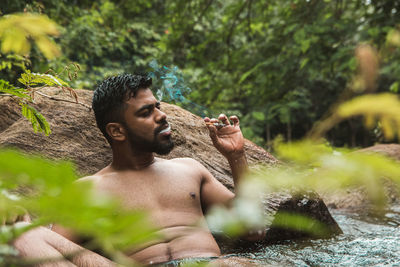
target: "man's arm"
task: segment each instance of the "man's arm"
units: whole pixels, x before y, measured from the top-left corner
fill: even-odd
[[[233,179],[236,188],[239,184],[241,179],[248,168],[247,160],[245,155],[244,146],[244,138],[240,129],[239,124],[239,119],[235,116],[231,116],[229,121],[225,114],[221,114],[217,119],[210,119],[206,117],[204,120],[207,126],[212,141],[214,145],[217,149],[228,161],[231,168]],[[226,126],[216,126],[219,122],[220,121]],[[233,124],[229,123],[232,122]]]
[[[48,229],[43,227],[37,227],[25,233],[17,239],[14,243],[15,248],[18,250],[22,259],[30,263],[29,266],[86,266],[90,267],[105,266],[117,266],[112,261],[86,249],[83,248]]]
[[[231,125],[229,120],[225,115],[221,114],[218,119],[213,119],[205,118],[204,120],[209,130],[210,136],[214,145],[217,149],[228,161],[231,168],[235,187],[237,187],[241,178],[247,170],[247,162],[244,151],[244,139],[239,127],[239,119],[235,116],[231,116],[230,119],[234,125]],[[212,175],[205,167],[201,166],[203,179],[201,189],[201,195],[203,211],[207,211],[210,206],[217,204],[221,204],[229,206],[235,195],[219,182]],[[216,125],[220,120],[225,126],[221,127]]]
[[[229,207],[231,203],[235,196],[235,195],[220,182],[202,165],[199,162],[195,161],[199,168],[202,176],[200,196],[201,200],[201,206],[204,214],[214,205],[223,205]]]
[[[214,145],[217,149],[228,161],[231,169],[235,187],[237,189],[240,184],[241,180],[248,169],[247,161],[244,149],[244,139],[239,126],[239,119],[235,116],[231,116],[229,121],[226,115],[222,114],[216,119],[205,118],[204,120],[209,130],[210,136]],[[241,237],[249,241],[257,241],[265,238],[265,233],[264,229],[254,229],[247,234]],[[214,183],[212,179],[206,179],[207,183],[203,187],[207,187],[205,197],[206,199],[210,198],[208,194],[221,194],[222,190]],[[233,194],[231,198],[224,203],[229,205],[235,196]],[[224,126],[218,125],[220,120]],[[220,203],[222,202],[213,202],[213,204]],[[210,197],[212,201],[214,197]],[[215,180],[217,179],[211,177]]]

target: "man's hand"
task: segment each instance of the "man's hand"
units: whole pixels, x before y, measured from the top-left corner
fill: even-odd
[[[211,119],[207,117],[204,120],[206,124],[209,131],[210,136],[214,145],[220,153],[229,159],[234,159],[243,156],[244,152],[244,139],[241,131],[239,125],[239,119],[235,116],[231,116],[229,121],[225,114],[221,114],[217,119],[213,118]],[[221,121],[224,126],[218,125],[217,124]],[[234,124],[231,125],[230,121]]]
[[[18,222],[25,222],[30,223],[31,221],[31,219],[28,213],[24,208],[20,207],[18,207],[19,211],[11,212],[1,217],[0,224],[1,225],[12,225]]]

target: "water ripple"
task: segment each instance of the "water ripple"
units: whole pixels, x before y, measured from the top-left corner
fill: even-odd
[[[334,211],[333,215],[344,232],[343,234],[334,238],[322,240],[302,241],[292,241],[266,247],[261,252],[242,254],[240,256],[256,259],[263,265],[308,266],[370,266],[374,265],[385,266],[400,266],[400,207],[396,206],[387,211],[382,217],[375,217]]]

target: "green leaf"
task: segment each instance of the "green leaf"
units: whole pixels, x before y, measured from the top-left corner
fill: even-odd
[[[244,81],[253,73],[257,71],[260,67],[269,65],[271,62],[271,60],[269,60],[259,63],[255,66],[243,74],[240,79],[238,83],[240,84]]]
[[[28,95],[26,90],[21,88],[17,88],[12,85],[8,82],[1,79],[0,80],[0,92],[13,95],[24,99],[31,100],[31,97]]]
[[[259,121],[263,121],[265,120],[265,116],[263,112],[259,112],[256,111],[252,112],[252,116],[257,120]]]
[[[26,86],[29,87],[37,86],[41,85],[50,86],[60,87],[64,86],[68,86],[68,83],[67,83],[58,77],[49,74],[31,73],[28,69],[25,73],[21,74],[21,77],[17,80]]]
[[[23,116],[27,118],[31,123],[35,133],[39,132],[43,132],[47,137],[51,132],[50,125],[42,114],[38,112],[35,108],[27,104],[21,102],[20,104],[22,108],[21,111]]]
[[[375,118],[381,122],[383,131],[387,139],[391,139],[395,137],[395,133],[400,136],[400,132],[396,132],[400,127],[400,102],[397,95],[388,93],[385,93],[377,95],[367,95],[358,97],[344,103],[339,106],[337,113],[341,118],[347,118],[355,116],[365,116],[371,118]]]
[[[302,58],[300,65],[300,69],[302,69],[306,66],[309,61],[309,58],[304,58],[303,60]]]
[[[16,186],[28,188],[35,194],[25,195],[20,195],[19,199],[13,201],[0,193],[0,204],[6,204],[0,206],[0,217],[18,205],[39,216],[33,223],[42,225],[55,222],[75,230],[79,233],[94,238],[95,244],[112,253],[116,249],[133,249],[135,245],[145,242],[159,236],[155,234],[154,229],[145,212],[137,211],[127,211],[121,208],[118,201],[111,199],[105,195],[94,193],[90,182],[75,182],[77,178],[71,163],[63,161],[48,160],[38,156],[27,156],[12,150],[0,150],[0,192],[5,188],[12,188]],[[0,240],[8,240],[10,236],[0,231]]]
[[[390,92],[397,93],[399,92],[399,82],[394,82],[390,87]]]
[[[298,231],[305,232],[314,236],[319,237],[329,236],[329,230],[327,226],[319,221],[310,217],[300,214],[292,213],[280,211],[275,215],[273,223],[273,227],[277,227],[282,228],[289,230],[294,230]]]
[[[21,13],[23,14],[18,14],[3,16],[0,20],[0,32],[1,50],[3,53],[14,52],[18,54],[24,55],[28,53],[30,49],[30,44],[28,39],[32,39],[37,45],[43,54],[50,59],[60,55],[60,51],[54,41],[49,38],[49,36],[58,36],[59,34],[56,24],[46,16],[42,15],[27,13]]]

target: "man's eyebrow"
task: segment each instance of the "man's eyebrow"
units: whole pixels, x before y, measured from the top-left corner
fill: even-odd
[[[140,113],[142,111],[147,109],[151,109],[155,107],[159,107],[160,106],[160,102],[158,100],[157,102],[153,104],[149,104],[145,105],[138,109],[135,113]]]

